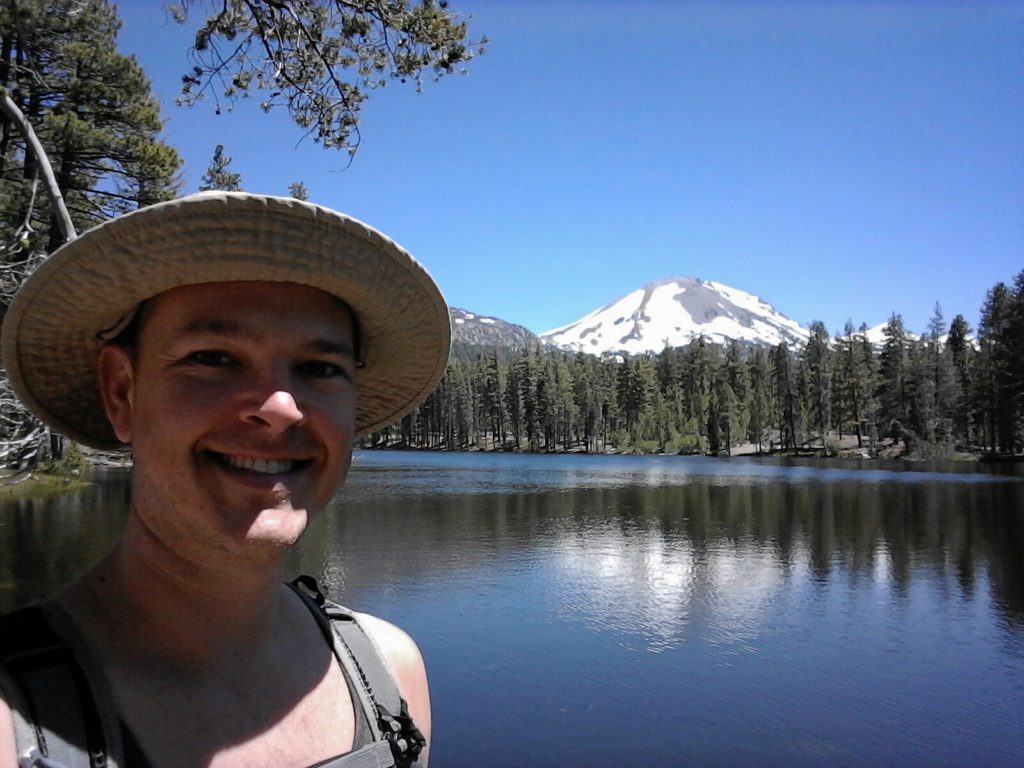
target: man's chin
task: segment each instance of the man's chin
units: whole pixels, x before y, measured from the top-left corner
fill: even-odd
[[[305,508],[295,508],[286,500],[273,507],[261,510],[252,521],[245,534],[246,541],[255,544],[260,543],[285,548],[295,545],[305,531],[309,522],[309,515]]]

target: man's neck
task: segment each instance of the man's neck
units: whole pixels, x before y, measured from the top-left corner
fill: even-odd
[[[275,559],[262,552],[248,558],[231,553],[204,553],[196,547],[184,553],[166,548],[132,517],[119,544],[98,566],[56,598],[85,632],[98,642],[137,646],[150,654],[193,665],[217,664],[222,653],[232,653],[241,641],[252,648],[270,640],[283,619],[295,611],[294,599],[281,584],[281,554]],[[131,621],[131,631],[125,635],[125,621]]]

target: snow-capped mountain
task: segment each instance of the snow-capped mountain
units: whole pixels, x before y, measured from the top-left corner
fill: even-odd
[[[661,351],[666,345],[683,346],[702,335],[708,342],[725,343],[732,339],[743,342],[776,345],[784,341],[792,345],[804,344],[809,335],[808,330],[753,295],[720,283],[689,277],[672,277],[648,284],[568,325],[540,334],[542,341],[562,348],[598,354],[621,352],[632,354]]]

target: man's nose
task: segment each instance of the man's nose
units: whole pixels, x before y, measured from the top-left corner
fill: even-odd
[[[273,433],[279,433],[303,421],[305,416],[290,392],[282,390],[278,390],[271,393],[250,415],[251,419],[263,422]]]

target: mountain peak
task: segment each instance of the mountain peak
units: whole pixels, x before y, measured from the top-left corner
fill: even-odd
[[[682,346],[701,336],[715,343],[726,343],[732,339],[750,343],[776,345],[784,341],[791,344],[803,343],[808,338],[808,331],[756,296],[720,283],[692,277],[668,277],[649,283],[572,323],[540,334],[545,342],[562,348],[599,354],[621,352],[632,354],[660,351],[665,345]]]

